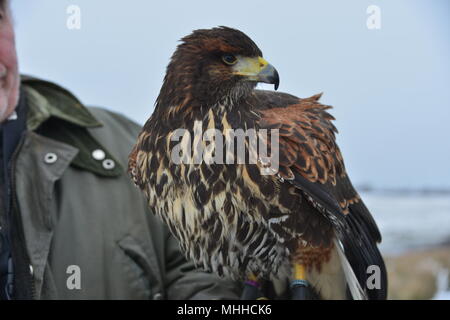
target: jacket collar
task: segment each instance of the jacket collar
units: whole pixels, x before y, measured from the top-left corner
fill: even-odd
[[[102,123],[96,119],[80,101],[73,95],[69,91],[50,82],[27,76],[22,76],[22,88],[25,92],[29,109],[28,115],[27,126],[29,130],[34,131],[44,122],[51,117],[54,117],[85,128],[92,128],[101,127]]]
[[[71,164],[76,167],[93,172],[98,175],[108,177],[116,177],[124,172],[118,161],[90,134],[89,130],[99,128],[103,126],[79,100],[75,96],[65,89],[53,83],[28,76],[22,76],[21,90],[23,90],[28,108],[27,119],[27,129],[30,131],[35,131],[44,136],[69,145],[75,148],[79,151],[77,155],[73,160]],[[114,161],[116,165],[113,169],[104,166],[102,160],[97,160],[92,157],[95,150],[102,150],[105,155],[105,159],[110,159]]]

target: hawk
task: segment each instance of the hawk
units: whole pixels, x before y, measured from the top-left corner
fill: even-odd
[[[279,83],[279,75],[275,68],[264,59],[261,51],[251,39],[241,31],[226,27],[195,30],[182,39],[171,59],[153,113],[144,126],[129,157],[129,171],[135,184],[144,192],[152,209],[168,226],[188,258],[210,271],[238,279],[250,279],[247,283],[258,287],[263,279],[270,279],[275,283],[292,282],[292,288],[307,287],[320,299],[385,299],[387,282],[385,266],[377,246],[382,238],[374,220],[350,181],[345,169],[343,158],[335,140],[336,130],[329,112],[330,107],[319,102],[320,94],[304,99],[285,93],[255,89],[258,82],[273,84],[277,90]],[[252,135],[245,135],[241,145],[223,142],[233,132],[251,132],[256,132],[258,148],[252,148]],[[378,284],[369,288],[366,283],[373,274],[367,270],[371,266],[378,270]],[[278,155],[273,158],[255,153],[261,146]],[[250,151],[238,160],[238,153],[245,149]],[[253,154],[256,161],[249,161]]]

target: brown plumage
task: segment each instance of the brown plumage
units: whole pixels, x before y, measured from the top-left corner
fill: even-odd
[[[304,100],[288,94],[254,89],[257,82],[273,83],[278,86],[278,72],[262,58],[262,53],[253,41],[240,31],[224,27],[207,30],[198,30],[183,39],[171,59],[153,115],[146,123],[130,156],[129,170],[135,183],[144,191],[155,214],[160,216],[180,242],[183,251],[198,264],[211,271],[242,278],[251,272],[265,278],[290,278],[291,263],[301,263],[307,267],[308,279],[321,298],[342,298],[346,296],[346,285],[350,286],[345,263],[349,264],[361,286],[365,287],[367,266],[375,264],[381,267],[383,287],[378,290],[365,290],[368,298],[384,298],[386,294],[386,278],[384,264],[376,245],[381,239],[377,226],[352,185],[346,173],[342,156],[335,140],[336,129],[328,112],[331,107],[319,103],[320,94]],[[215,150],[208,155],[215,160],[219,153],[236,155],[237,149],[220,145],[219,140],[195,139],[209,129],[228,137],[229,129],[279,130],[279,170],[271,175],[261,174],[267,165],[266,159],[258,158],[258,163],[222,163],[204,161],[196,162],[196,147]],[[181,163],[174,160],[174,149],[192,144],[191,152],[182,152]],[[270,137],[260,140],[271,150],[272,146]],[[178,140],[174,138],[180,128],[185,130]],[[338,258],[341,250],[346,258]],[[249,149],[249,138],[244,144]]]

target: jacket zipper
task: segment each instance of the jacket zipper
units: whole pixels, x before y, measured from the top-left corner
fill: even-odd
[[[26,264],[28,265],[28,279],[29,291],[31,296],[31,300],[34,300],[36,295],[35,292],[34,276],[32,267],[30,263],[30,260],[26,246],[22,221],[18,206],[17,205],[17,198],[15,182],[15,177],[14,173],[16,161],[17,156],[24,143],[26,131],[22,136],[15,150],[12,155],[10,165],[9,167],[10,183],[8,191],[8,195],[11,200],[11,205],[10,212],[11,216],[16,213],[15,219],[9,219],[17,223],[18,235],[14,235],[20,237],[20,246],[19,250],[21,250],[24,256]],[[11,222],[9,227],[11,230]],[[11,244],[13,241],[11,238]]]

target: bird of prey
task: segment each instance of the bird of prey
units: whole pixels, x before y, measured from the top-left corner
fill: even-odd
[[[212,272],[248,281],[256,287],[265,279],[271,279],[275,283],[292,282],[292,288],[307,287],[319,299],[385,299],[387,282],[385,266],[377,246],[382,238],[374,220],[350,181],[344,166],[343,158],[335,140],[336,129],[329,113],[330,106],[319,103],[320,94],[304,99],[285,93],[255,89],[259,82],[274,84],[276,90],[279,84],[279,75],[275,68],[264,59],[261,51],[251,39],[241,31],[227,27],[195,30],[182,39],[171,59],[153,113],[144,126],[129,157],[129,171],[135,184],[144,192],[152,209],[168,226],[188,258]],[[277,159],[256,154],[256,161],[251,162],[249,155],[237,162],[237,153],[243,149],[251,149],[250,135],[246,136],[243,145],[223,143],[231,132],[248,132],[253,129],[260,138],[257,145],[279,154]],[[217,135],[206,137],[206,132],[212,132]],[[264,137],[260,132],[271,133]],[[279,163],[273,167],[271,161]]]

